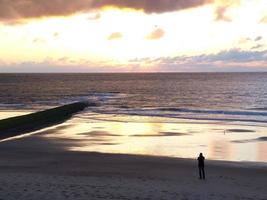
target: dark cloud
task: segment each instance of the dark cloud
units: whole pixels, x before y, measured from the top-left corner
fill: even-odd
[[[158,28],[155,30],[147,36],[146,35],[146,39],[151,40],[156,40],[162,38],[164,36],[165,32],[163,29],[159,28]]]
[[[262,48],[266,45],[262,44],[257,44],[259,45],[256,45],[252,47],[251,46],[251,50],[255,50],[261,48]]]
[[[54,16],[69,15],[78,12],[84,11],[89,5],[90,8],[90,1],[80,0],[56,0],[52,1],[36,0],[0,0],[0,19],[3,20],[14,20],[24,18],[33,18],[49,16]]]
[[[239,42],[240,43],[244,43],[253,41],[256,42],[261,40],[264,38],[261,36],[257,36],[257,37],[253,39],[248,37],[244,38],[241,38]]]
[[[123,34],[119,32],[115,32],[113,33],[108,36],[108,40],[114,40],[119,39],[123,37],[122,35]]]
[[[99,9],[106,6],[113,6],[119,8],[131,8],[133,9],[142,10],[146,13],[160,13],[180,10],[200,6],[211,2],[214,0],[55,0],[51,1],[41,0],[0,0],[0,20],[8,22],[9,21],[14,21],[27,18],[37,18],[41,17],[62,16]]]
[[[254,38],[241,38],[238,43],[242,45],[244,44],[248,44],[252,47],[249,49],[253,50],[257,50],[257,49],[265,47],[265,45],[263,44],[259,44],[261,40],[262,42],[263,38],[262,36],[257,36],[257,37],[253,39]]]
[[[92,5],[97,8],[105,6],[113,6],[121,8],[131,8],[139,10],[142,10],[147,13],[160,13],[173,11],[185,9],[200,6],[209,3],[213,2],[213,0],[95,0]]]
[[[259,36],[255,38],[254,41],[260,41],[262,38],[262,36]]]

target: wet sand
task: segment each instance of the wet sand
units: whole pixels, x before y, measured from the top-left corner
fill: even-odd
[[[206,160],[206,167],[207,179],[204,181],[198,179],[198,174],[196,160],[175,158],[113,154],[103,154],[91,152],[85,152],[67,151],[68,141],[47,140],[37,134],[19,139],[7,141],[0,143],[0,199],[10,200],[15,199],[25,200],[34,199],[88,199],[92,200],[97,199],[149,199],[153,200],[162,199],[206,199],[251,199],[255,200],[260,199],[267,199],[266,183],[267,177],[267,170],[266,165],[254,163],[212,161]]]

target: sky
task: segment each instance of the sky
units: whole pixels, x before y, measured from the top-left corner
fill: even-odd
[[[267,0],[262,0],[55,0],[51,1],[41,0],[0,0],[0,72],[113,72],[228,72],[267,71]]]

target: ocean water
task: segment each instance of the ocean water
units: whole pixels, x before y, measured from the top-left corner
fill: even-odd
[[[248,161],[267,162],[267,73],[155,73],[153,74],[0,74],[0,116],[2,111],[35,111],[78,101],[87,101],[96,102],[96,106],[88,108],[57,128],[53,128],[47,133],[43,134],[45,138],[62,140],[60,144],[67,140],[67,147],[72,150],[142,154],[194,158],[199,152],[203,152],[209,159],[239,161]],[[71,144],[69,138],[76,142]]]
[[[64,104],[76,101],[86,100],[93,101],[98,103],[98,107],[94,108],[96,112],[152,116],[162,116],[174,118],[205,119],[235,120],[267,122],[267,73],[182,73],[164,74],[159,74],[0,74],[0,109],[41,109]]]

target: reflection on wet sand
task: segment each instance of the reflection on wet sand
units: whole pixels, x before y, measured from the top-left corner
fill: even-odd
[[[209,156],[215,158],[222,160],[231,160],[231,153],[233,153],[233,149],[231,149],[231,145],[225,140],[217,139],[213,139],[212,141],[211,139],[211,144],[207,147],[209,147]]]
[[[186,135],[190,135],[190,134],[175,132],[159,132],[156,134],[139,134],[131,135],[129,136],[136,137],[158,137],[173,136],[179,136]]]
[[[267,153],[266,142],[258,142],[257,145],[257,160],[266,160]]]
[[[0,113],[0,121],[1,119],[5,119],[7,118],[19,116],[29,114],[33,112],[31,111],[26,111],[22,110],[14,111],[9,111],[1,110]]]
[[[259,138],[266,138],[265,132],[267,128],[263,126],[238,125],[229,123],[208,123],[197,121],[186,121],[186,124],[181,121],[172,121],[169,123],[166,119],[150,117],[139,119],[135,116],[112,116],[112,122],[108,120],[111,116],[95,115],[95,118],[85,119],[78,116],[73,118],[60,126],[39,133],[38,136],[49,140],[58,140],[62,143],[67,142],[66,149],[78,151],[88,151],[114,153],[144,154],[162,156],[168,156],[190,158],[195,158],[199,152],[203,152],[208,159],[229,160],[236,161],[236,160],[259,161],[267,161],[267,153],[264,146],[266,140],[256,141],[252,139]],[[232,142],[240,140],[253,140],[248,143],[244,143]]]

